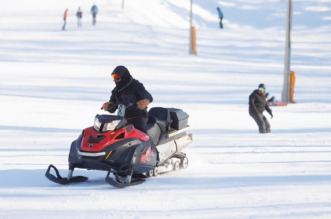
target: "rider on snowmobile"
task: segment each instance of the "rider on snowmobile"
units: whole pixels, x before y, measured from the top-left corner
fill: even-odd
[[[113,71],[111,75],[116,85],[112,92],[111,96],[109,101],[104,103],[102,107],[104,110],[113,113],[117,110],[119,104],[123,104],[126,106],[125,115],[125,119],[136,128],[145,133],[147,133],[146,126],[148,118],[147,110],[147,106],[153,101],[152,95],[145,89],[144,85],[137,80],[132,77],[128,69],[124,66],[117,66]]]

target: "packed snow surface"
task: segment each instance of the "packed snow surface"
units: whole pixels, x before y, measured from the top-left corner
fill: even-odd
[[[294,99],[296,103],[281,107],[272,107],[274,118],[265,113],[271,124],[272,134],[259,135],[257,126],[248,113],[248,96],[261,83],[265,83],[270,94],[280,101],[283,84],[287,0],[209,0],[193,0],[193,23],[197,31],[197,56],[189,55],[190,0],[69,0],[44,1],[40,0],[2,0],[0,11],[0,101],[1,105],[0,134],[0,217],[13,219],[60,218],[216,218],[288,218],[292,219],[331,218],[331,6],[331,0],[307,0],[293,1],[291,69],[296,72],[296,79]],[[63,186],[55,184],[45,178],[44,174],[49,164],[55,164],[63,175],[67,175],[67,157],[71,142],[76,139],[84,128],[93,125],[94,115],[103,113],[100,109],[103,102],[107,101],[114,86],[110,74],[117,65],[125,65],[134,77],[143,83],[154,97],[150,107],[156,106],[181,108],[189,114],[189,132],[193,134],[193,143],[184,150],[189,159],[188,169],[150,178],[143,184],[123,189],[112,187],[103,180],[107,172],[75,169],[75,174],[90,177],[87,182]],[[96,26],[92,26],[91,6],[94,2],[99,8]],[[78,29],[75,14],[79,6],[83,11],[83,27]],[[221,8],[224,14],[224,29],[219,28],[216,6]],[[66,30],[62,31],[63,11],[69,9]]]

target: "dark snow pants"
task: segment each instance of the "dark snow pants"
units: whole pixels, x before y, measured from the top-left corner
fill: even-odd
[[[147,121],[147,117],[139,116],[140,117],[128,118],[127,119],[128,123],[132,124],[135,128],[145,133],[147,133],[146,127]]]
[[[93,19],[92,24],[95,25],[96,25],[96,14],[93,14],[92,17],[93,18],[92,21]]]
[[[64,20],[64,25],[63,23],[62,30],[64,31],[66,27],[66,20]]]
[[[223,29],[223,25],[221,17],[219,23],[220,24],[220,28]]]
[[[129,122],[128,123],[132,124],[135,128],[147,134],[147,130],[146,127],[148,119],[149,118],[142,116],[138,116],[140,117],[128,118],[125,119]],[[159,158],[159,154],[157,148],[156,150],[156,146],[153,142],[152,145],[153,150],[156,152],[156,163],[159,163],[160,159]]]
[[[271,132],[270,128],[270,124],[266,118],[262,113],[250,112],[249,111],[250,116],[254,119],[257,124],[259,128],[259,132],[262,133],[269,133]]]

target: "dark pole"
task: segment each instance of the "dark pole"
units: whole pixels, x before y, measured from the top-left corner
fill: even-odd
[[[288,8],[287,19],[286,36],[285,51],[284,70],[283,87],[282,96],[281,100],[284,102],[289,103],[290,78],[290,74],[291,68],[290,69],[291,51],[291,36],[292,16],[292,0],[288,0]]]

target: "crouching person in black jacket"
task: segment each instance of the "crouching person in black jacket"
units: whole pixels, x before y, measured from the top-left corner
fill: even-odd
[[[146,129],[147,119],[148,121],[147,107],[153,100],[152,95],[145,89],[144,85],[137,80],[133,78],[128,70],[125,66],[117,66],[112,73],[112,77],[116,85],[112,92],[111,96],[109,101],[104,103],[102,107],[105,111],[110,111],[108,112],[114,113],[118,107],[118,104],[123,104],[126,106],[125,115],[125,119],[136,128],[145,133],[147,133]]]
[[[264,84],[260,84],[257,89],[253,91],[251,95],[249,97],[249,112],[250,116],[254,119],[257,124],[259,128],[259,132],[262,133],[271,133],[270,124],[267,119],[263,114],[264,110],[266,110],[271,116],[272,119],[273,117],[272,110],[270,109],[266,99],[266,88]]]

